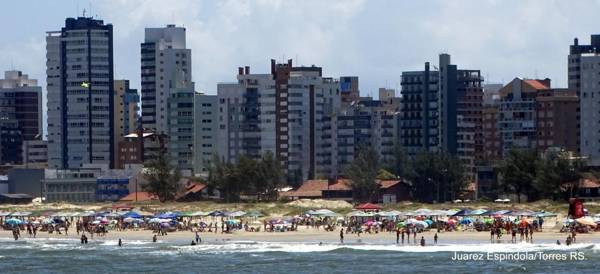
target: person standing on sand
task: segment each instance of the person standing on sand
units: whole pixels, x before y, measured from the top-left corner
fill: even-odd
[[[575,229],[573,229],[571,235],[572,233],[572,243],[576,243],[576,233]]]
[[[516,243],[516,230],[513,228],[511,232],[511,241],[512,243]]]
[[[438,239],[438,235],[439,234],[435,233],[434,238],[434,244],[437,244]]]
[[[495,229],[493,226],[490,230],[490,242],[493,243],[495,231]]]
[[[420,241],[420,245],[423,246],[425,246],[425,241],[424,236],[422,236]]]
[[[415,226],[413,229],[413,237],[415,245],[417,240],[416,239],[417,234],[417,230]]]
[[[344,241],[344,232],[343,227],[340,231],[340,241],[343,245]]]
[[[530,243],[533,243],[533,233],[534,233],[533,229],[530,229],[529,231],[530,237],[529,235]]]
[[[400,233],[400,229],[396,229],[396,243],[399,244]]]
[[[402,245],[403,244],[404,244],[405,233],[404,229],[402,229],[401,234]]]
[[[197,231],[196,230],[195,239],[196,243],[202,242],[201,241],[201,239]]]

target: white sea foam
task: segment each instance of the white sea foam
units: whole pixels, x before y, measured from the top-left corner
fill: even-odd
[[[170,246],[176,251],[166,253],[207,253],[211,254],[218,253],[250,253],[273,252],[299,253],[314,252],[327,252],[345,249],[368,251],[416,252],[481,252],[490,253],[513,252],[556,251],[578,250],[585,249],[600,249],[600,246],[593,244],[574,244],[570,246],[549,244],[531,244],[527,243],[511,244],[495,244],[461,245],[457,244],[447,245],[416,246],[408,245],[387,245],[365,244],[317,244],[295,243],[278,243],[270,242],[244,243],[234,242],[225,244],[202,244],[194,246]]]

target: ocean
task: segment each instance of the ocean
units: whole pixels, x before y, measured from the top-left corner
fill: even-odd
[[[341,245],[336,243],[256,242],[214,242],[191,246],[186,242],[125,241],[123,247],[118,247],[115,240],[96,240],[85,246],[72,239],[24,239],[16,241],[3,237],[0,241],[0,273],[84,273],[88,274],[103,273],[371,273],[569,273],[599,273],[597,263],[600,259],[600,243],[576,244],[568,246],[549,243],[535,244],[494,244],[456,243],[422,247],[418,246],[370,243],[353,243]]]

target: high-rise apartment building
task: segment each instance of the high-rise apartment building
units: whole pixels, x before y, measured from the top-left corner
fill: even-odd
[[[24,140],[28,140],[41,139],[43,134],[42,107],[42,90],[35,79],[29,79],[28,75],[24,74],[20,71],[6,71],[4,79],[0,79],[0,116],[3,119],[17,119],[18,125],[22,132]]]
[[[334,175],[341,174],[346,166],[354,160],[357,150],[362,144],[374,148],[382,162],[388,162],[392,160],[395,146],[400,144],[398,141],[400,133],[400,115],[397,111],[396,107],[391,107],[382,100],[373,100],[369,96],[353,102],[354,103],[342,111],[337,118],[337,129],[334,134],[334,142],[338,149],[336,154],[337,158],[337,164],[334,170],[337,171]]]
[[[186,81],[181,78],[175,77],[175,85],[169,90],[170,96],[168,99],[167,113],[168,117],[168,132],[166,133],[168,137],[167,150],[169,154],[172,166],[176,167],[181,171],[184,176],[191,176],[193,173],[193,168],[194,120],[194,84]]]
[[[234,161],[242,155],[257,158],[270,151],[278,158],[292,183],[298,183],[308,178],[314,178],[317,173],[317,166],[326,163],[327,153],[336,148],[331,147],[334,118],[340,107],[340,81],[323,77],[321,67],[294,67],[291,59],[286,63],[278,64],[272,59],[271,64],[271,74],[250,74],[250,67],[238,69],[237,83],[223,83],[218,85],[219,111],[218,151],[223,160]]]
[[[401,126],[401,141],[403,146],[409,155],[413,156],[417,154],[421,151],[438,151],[439,139],[439,115],[438,94],[439,72],[430,70],[430,63],[426,62],[424,71],[411,71],[403,72],[401,78],[401,88],[402,100],[401,113],[402,117]]]
[[[598,63],[600,60],[600,34],[591,35],[590,45],[581,45],[576,37],[572,46],[570,44],[568,59],[568,85],[569,89],[575,92],[579,100],[579,106],[577,113],[578,122],[577,124],[579,147],[578,145],[580,155],[587,158],[588,165],[596,166],[600,166],[600,134],[598,98],[598,86],[600,70]]]
[[[113,75],[113,30],[111,24],[106,24],[101,20],[83,17],[66,19],[64,27],[59,31],[48,32],[46,39],[47,58],[46,63],[47,67],[48,149],[49,167],[61,169],[78,168],[85,164],[105,164],[112,167],[114,163],[114,98]]]
[[[168,123],[168,104],[169,98],[172,98],[171,93],[177,84],[176,77],[186,82],[191,82],[191,50],[186,48],[186,41],[185,28],[172,25],[167,25],[167,27],[161,28],[145,28],[145,39],[141,46],[141,90],[142,112],[142,124],[145,129],[151,130],[158,134],[166,134],[169,132]]]
[[[537,80],[516,78],[506,85],[499,91],[500,95],[500,102],[498,118],[498,128],[502,142],[502,151],[504,155],[511,149],[528,149],[532,150],[536,149],[537,144],[536,117],[536,99],[538,92],[550,89],[551,83],[550,79]]]
[[[550,89],[537,92],[536,101],[536,114],[537,148],[538,152],[544,152],[550,148],[558,148],[573,152],[577,152],[579,145],[579,140],[577,134],[577,120],[579,101],[575,91],[567,89]]]
[[[473,174],[476,161],[481,160],[483,151],[482,120],[483,86],[482,86],[483,78],[479,70],[468,70],[460,69],[455,65],[451,64],[450,55],[446,54],[441,54],[439,58],[439,80],[438,84],[439,92],[439,126],[440,146],[441,150],[456,156],[462,160],[468,170]]]
[[[119,154],[119,149],[118,144],[124,140],[124,136],[134,132],[138,129],[137,124],[138,120],[139,100],[139,95],[137,94],[137,90],[129,88],[129,80],[114,80],[114,89],[115,93],[114,98],[114,123],[115,127],[114,130],[115,150],[114,155],[115,159],[115,163],[118,162]]]
[[[22,146],[25,141],[42,139],[42,95],[41,88],[37,84],[37,80],[28,78],[28,75],[24,74],[20,71],[6,71],[4,79],[0,79],[0,164],[24,164]]]
[[[217,150],[218,110],[218,97],[215,95],[208,95],[200,93],[195,93],[194,98],[194,157],[193,161],[195,174],[207,175],[210,163],[213,159],[213,155],[217,155]]]

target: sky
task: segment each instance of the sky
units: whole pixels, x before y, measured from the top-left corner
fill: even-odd
[[[19,69],[39,81],[45,93],[45,31],[60,30],[66,17],[81,16],[83,11],[114,26],[115,79],[129,79],[133,88],[140,87],[140,43],[144,40],[144,27],[158,27],[174,24],[187,27],[187,47],[192,50],[192,75],[197,90],[210,94],[216,94],[217,83],[235,81],[238,66],[250,66],[253,73],[268,73],[270,68],[270,59],[281,61],[292,58],[295,64],[322,66],[325,77],[359,76],[361,95],[375,95],[379,87],[396,88],[398,95],[401,71],[422,69],[426,61],[437,64],[438,53],[452,54],[452,62],[465,69],[480,69],[488,83],[506,83],[515,77],[538,78],[551,78],[553,87],[566,87],[568,47],[577,36],[581,44],[587,44],[591,33],[600,33],[600,25],[597,20],[600,9],[600,1],[504,0],[425,0],[419,1],[397,0],[227,0],[217,1],[181,0],[63,0],[49,1],[21,0],[17,1],[1,0],[0,5],[0,70]]]

